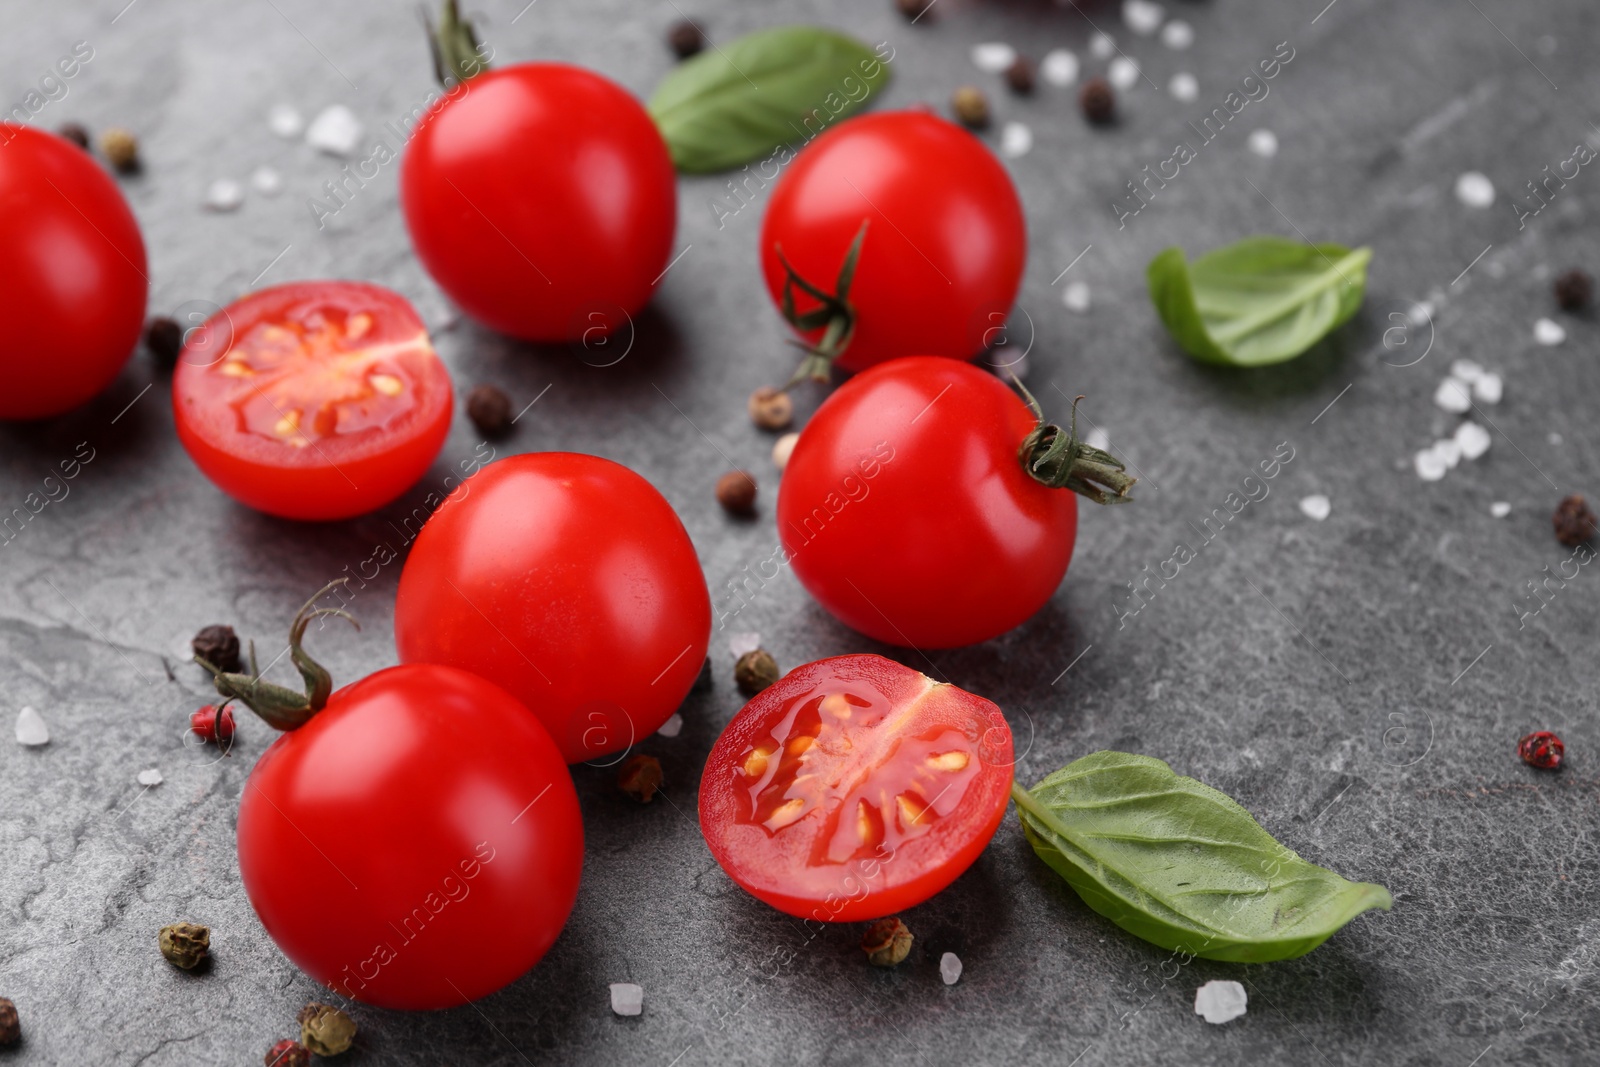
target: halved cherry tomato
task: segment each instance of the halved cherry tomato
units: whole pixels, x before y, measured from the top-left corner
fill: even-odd
[[[137,344],[147,296],[146,254],[138,224],[117,187],[88,153],[63,139],[33,128],[0,122],[0,287],[7,309],[0,351],[0,419],[32,419],[60,413],[85,402],[115,379]]]
[[[927,900],[967,869],[991,839],[1006,809],[1012,777],[1012,736],[1002,712],[994,703],[879,656],[858,653],[799,666],[749,702],[726,727],[707,760],[700,793],[700,825],[711,851],[728,875],[753,895],[790,915],[825,921],[860,921],[889,915]]]
[[[295,282],[251,293],[190,331],[173,378],[174,415],[180,440],[202,472],[235,500],[268,513],[291,519],[332,520],[363,514],[398,497],[426,471],[444,442],[452,415],[452,393],[448,373],[433,349],[421,319],[401,295],[372,284],[343,281]]]

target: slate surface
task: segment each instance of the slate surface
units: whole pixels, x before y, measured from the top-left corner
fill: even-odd
[[[1595,179],[1583,170],[1520,230],[1512,199],[1596,132],[1592,16],[1585,4],[1226,0],[1168,5],[1198,31],[1186,53],[1128,34],[1113,7],[947,1],[915,28],[879,0],[757,5],[697,0],[694,10],[718,39],[782,21],[822,21],[896,48],[891,103],[943,102],[961,80],[989,88],[999,117],[1032,127],[1034,150],[1010,164],[1029,214],[1031,253],[1013,344],[1031,343],[1029,384],[1058,410],[1074,392],[1142,476],[1136,506],[1085,512],[1075,566],[1053,602],[1029,625],[981,647],[932,655],[879,649],[999,701],[1017,725],[1024,781],[1105,746],[1152,754],[1232,794],[1288,846],[1347,875],[1392,887],[1394,911],[1363,916],[1308,958],[1268,966],[1162,965],[1165,955],[1094,916],[1029,850],[1013,818],[956,885],[905,917],[919,937],[910,961],[891,973],[864,967],[851,928],[814,938],[735,888],[710,858],[693,820],[698,769],[734,710],[728,633],[755,630],[785,665],[864,647],[783,576],[714,638],[715,691],[689,700],[681,736],[648,741],[669,776],[664,802],[641,809],[613,789],[608,770],[576,769],[589,841],[582,898],[557,947],[532,974],[473,1007],[415,1016],[362,1008],[358,1063],[778,1064],[1575,1063],[1600,1060],[1600,865],[1595,576],[1582,570],[1534,617],[1528,587],[1568,557],[1549,530],[1552,505],[1597,475],[1595,321],[1564,315],[1565,346],[1534,346],[1553,271],[1594,260]],[[266,641],[310,590],[360,563],[476,440],[463,417],[425,482],[387,512],[322,528],[282,523],[233,506],[195,471],[175,441],[163,382],[142,355],[86,409],[41,424],[0,426],[0,507],[16,507],[80,441],[95,451],[79,479],[0,550],[0,711],[35,705],[55,732],[41,751],[0,742],[0,993],[18,1001],[27,1041],[1,1058],[20,1064],[254,1063],[316,990],[267,940],[243,897],[234,854],[234,814],[244,778],[269,737],[250,722],[232,759],[184,743],[186,713],[208,698],[199,670],[175,664],[197,626],[223,619]],[[16,101],[79,39],[95,57],[35,121],[128,125],[143,139],[147,173],[123,183],[149,244],[153,311],[229,300],[254,284],[333,275],[375,279],[408,294],[437,328],[452,316],[408,249],[389,166],[320,232],[306,203],[341,164],[267,132],[268,107],[348,104],[372,128],[410,112],[432,85],[414,10],[402,4],[145,0],[43,5],[7,0],[0,43],[2,99]],[[460,385],[496,381],[533,408],[504,452],[561,447],[611,456],[650,477],[683,515],[715,592],[772,549],[770,439],[745,422],[744,396],[790,366],[754,264],[762,198],[716,226],[720,179],[683,180],[678,245],[692,246],[668,275],[625,360],[601,369],[562,349],[530,350],[462,322],[436,338]],[[1256,231],[1375,247],[1366,310],[1333,340],[1291,365],[1245,374],[1195,366],[1168,343],[1143,294],[1143,265],[1166,244],[1201,251]],[[678,4],[483,0],[484,28],[502,59],[554,57],[590,64],[645,96],[670,65],[661,37]],[[1013,100],[967,56],[984,39],[1076,50],[1090,71],[1090,21],[1109,29],[1145,69],[1113,131],[1087,129],[1064,89]],[[1471,358],[1507,377],[1489,455],[1424,485],[1408,457],[1455,426],[1430,398],[1453,358]],[[1113,202],[1283,41],[1296,58],[1153,202],[1119,229]],[[1112,607],[1283,441],[1296,451],[1283,474],[1123,627]],[[356,597],[365,632],[326,634],[316,649],[344,680],[390,664],[394,563]],[[175,972],[155,952],[155,930],[181,917],[213,927],[216,966],[201,978]],[[206,185],[264,164],[281,169],[289,188],[225,216],[200,210]],[[767,486],[761,522],[729,523],[712,503],[711,484],[730,457]],[[1219,976],[1248,983],[1250,1014],[1216,1029],[1191,1013],[1194,987]],[[1563,733],[1571,756],[1559,776],[1521,766],[1512,745],[1539,726]],[[1452,188],[1466,170],[1488,173],[1501,193],[1489,210],[1463,208]],[[643,1017],[613,1017],[607,983],[642,984]],[[1391,312],[1431,301],[1431,324],[1388,336]],[[1180,104],[1163,90],[1184,69],[1199,78],[1200,99]],[[1088,313],[1065,311],[1061,291],[1074,279],[1092,287]],[[949,949],[966,961],[959,985],[941,985],[936,962]],[[1275,159],[1246,150],[1254,128],[1279,135]],[[1320,524],[1296,506],[1314,492],[1333,501]],[[151,766],[167,781],[144,791],[134,776]]]

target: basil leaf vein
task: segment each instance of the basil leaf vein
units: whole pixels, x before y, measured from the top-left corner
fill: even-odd
[[[1261,366],[1296,358],[1354,315],[1364,296],[1370,248],[1351,249],[1337,244],[1312,245],[1274,236],[1251,237],[1188,262],[1180,248],[1167,248],[1150,263],[1146,273],[1151,298],[1166,328],[1185,351],[1200,361],[1239,366]]]
[[[840,33],[818,27],[794,26],[759,31],[700,53],[676,67],[660,84],[647,107],[667,144],[675,165],[684,172],[703,173],[733,168],[762,157],[782,146],[813,136],[821,124],[831,124],[863,108],[890,79],[889,67],[867,45]]]
[[[1209,959],[1240,962],[1262,962],[1294,958],[1311,951],[1356,916],[1374,907],[1388,910],[1393,900],[1384,886],[1353,882],[1305,860],[1273,838],[1232,798],[1191,778],[1176,775],[1163,760],[1110,751],[1085,756],[1050,775],[1031,790],[1012,787],[1025,835],[1040,858],[1062,875],[1089,906],[1129,932],[1162,947]]]

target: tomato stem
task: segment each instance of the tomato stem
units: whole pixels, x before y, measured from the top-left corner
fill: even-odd
[[[1036,426],[1019,446],[1018,457],[1028,474],[1043,485],[1052,488],[1067,488],[1100,504],[1126,503],[1136,478],[1127,474],[1124,463],[1109,453],[1081,441],[1076,434],[1076,409],[1083,396],[1073,399],[1070,429],[1064,430],[1057,425],[1045,422],[1041,405],[1014,374],[1011,382],[1022,394],[1037,420]]]
[[[249,649],[250,674],[224,672],[199,655],[194,659],[212,674],[217,692],[225,698],[242,702],[275,729],[288,731],[303,725],[325,706],[332,689],[331,674],[304,651],[302,644],[306,628],[312,620],[329,616],[344,618],[359,630],[359,623],[346,611],[336,608],[316,608],[315,603],[337,587],[348,584],[348,578],[340,578],[329,583],[312,596],[298,611],[291,625],[289,637],[289,650],[292,661],[301,675],[305,686],[304,693],[263,680],[257,664],[253,640]]]
[[[441,86],[448,89],[487,69],[487,64],[472,22],[460,16],[457,0],[444,0],[437,28],[432,24],[424,9],[423,18],[427,31],[435,76]]]
[[[839,268],[833,292],[822,289],[803,278],[787,260],[780,245],[775,245],[776,256],[786,272],[781,303],[781,314],[792,327],[803,334],[823,328],[823,336],[814,344],[802,341],[790,341],[808,354],[783,388],[786,390],[807,379],[825,383],[829,381],[832,364],[848,347],[855,331],[857,313],[848,296],[870,220],[864,219]],[[819,305],[803,313],[797,310],[794,291],[797,287]]]

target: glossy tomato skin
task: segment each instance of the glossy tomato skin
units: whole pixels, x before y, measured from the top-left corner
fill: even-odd
[[[479,673],[514,693],[549,729],[569,763],[593,760],[624,750],[656,731],[681,704],[705,663],[711,620],[709,594],[693,544],[671,506],[646,480],[622,465],[595,456],[555,452],[516,455],[491,463],[461,484],[424,526],[407,559],[398,588],[395,623],[397,648],[402,662],[443,663]]]
[[[548,342],[580,338],[593,328],[616,329],[645,305],[670,253],[676,218],[675,174],[665,145],[645,109],[622,87],[586,69],[555,63],[527,63],[477,74],[421,124],[405,150],[400,177],[402,209],[413,245],[432,278],[471,316],[501,332],[527,340]]]
[[[1007,807],[1014,760],[1011,731],[999,708],[987,700],[882,657],[856,653],[800,666],[751,700],[729,723],[707,759],[700,792],[700,825],[712,853],[731,878],[756,897],[789,914],[819,921],[862,921],[886,916],[926,901],[966,870],[992,838]]]
[[[986,146],[970,133],[934,115],[916,110],[859,115],[826,131],[801,150],[772,191],[761,235],[762,266],[772,300],[779,306],[786,274],[777,254],[778,246],[802,278],[831,291],[841,262],[864,221],[869,227],[848,296],[857,311],[855,336],[836,365],[852,371],[900,356],[923,354],[969,359],[988,346],[1014,305],[1026,259],[1026,229],[1020,201],[1008,175]]]
[[[931,357],[912,357],[872,368],[846,382],[824,402],[800,436],[780,483],[777,516],[780,538],[801,583],[828,611],[851,628],[886,643],[925,649],[964,646],[996,637],[1028,619],[1051,597],[1067,570],[1076,538],[1077,504],[1072,491],[1047,488],[1027,475],[1016,452],[1037,421],[1016,392],[992,375],[969,364]]]
[[[237,831],[240,868],[248,898],[270,936],[296,965],[340,994],[386,1008],[433,1009],[458,1005],[494,992],[530,969],[555,942],[575,902],[583,858],[582,824],[575,790],[564,762],[548,734],[509,693],[478,677],[446,667],[405,665],[387,669],[338,690],[307,724],[279,737],[258,760],[241,798]]]
[[[110,384],[135,349],[143,320],[148,290],[146,251],[136,220],[116,185],[86,152],[63,139],[30,127],[0,123],[0,287],[10,311],[0,349],[0,419],[32,419],[58,414],[82,404]]]
[[[215,485],[239,502],[272,515],[299,520],[336,520],[363,514],[394,500],[422,476],[439,452],[449,431],[453,402],[449,374],[432,347],[420,317],[401,295],[374,284],[345,281],[308,281],[270,287],[245,296],[190,332],[174,372],[172,390],[177,435],[192,459]]]

